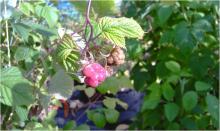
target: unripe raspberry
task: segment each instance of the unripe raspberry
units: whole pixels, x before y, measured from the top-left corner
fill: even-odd
[[[111,53],[109,57],[107,57],[107,61],[108,65],[119,65],[124,63],[125,56],[123,50],[119,47],[115,47],[111,52]]]
[[[91,77],[86,77],[85,79],[85,83],[90,86],[94,88],[98,86],[99,85],[99,81],[97,79],[89,78]]]
[[[113,70],[110,66],[107,66],[106,69],[106,76],[108,77],[112,75],[113,75],[114,71]]]
[[[114,51],[110,54],[113,56],[117,57],[119,54],[117,50],[112,50]]]
[[[107,57],[107,60],[108,64],[113,64],[114,62],[114,60],[112,56],[108,56],[110,57]]]

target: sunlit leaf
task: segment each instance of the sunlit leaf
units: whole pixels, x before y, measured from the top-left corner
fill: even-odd
[[[32,4],[27,2],[22,2],[19,7],[19,8],[24,14],[29,16],[31,12],[33,13],[34,12],[34,8]]]
[[[57,56],[60,63],[64,66],[66,70],[75,71],[79,68],[79,57],[80,55],[79,50],[77,46],[70,35],[65,34],[61,40],[61,42],[57,48]]]
[[[109,40],[114,44],[123,48],[125,48],[125,37],[132,38],[142,38],[144,34],[144,32],[141,27],[135,20],[128,18],[123,17],[121,18],[116,18],[104,17],[99,20],[99,26],[102,32],[101,37],[103,37],[105,39]]]

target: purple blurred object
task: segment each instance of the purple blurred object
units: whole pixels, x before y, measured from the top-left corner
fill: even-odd
[[[132,118],[139,112],[141,105],[143,101],[143,97],[144,97],[143,93],[138,92],[134,90],[128,89],[130,90],[121,91],[116,94],[116,98],[117,98],[124,102],[128,104],[128,109],[126,109],[126,110],[119,105],[116,106],[116,111],[117,109],[120,113],[120,115],[117,123],[113,124],[106,124],[106,126],[102,129],[112,130],[110,129],[115,129],[117,125],[122,124],[126,124],[131,122],[131,118]],[[85,111],[87,108],[88,107],[83,107],[78,110],[73,115],[70,110],[67,118],[64,118],[64,111],[62,107],[60,107],[57,112],[57,114],[55,117],[56,124],[57,124],[59,128],[63,128],[66,123],[70,120],[74,120],[75,121],[77,125],[85,124],[89,125],[91,130],[98,130],[101,128],[97,128],[92,121],[90,121],[87,117],[87,113],[86,115]],[[83,91],[74,91],[72,95],[68,100],[78,100],[83,102],[84,103],[88,102],[88,98],[86,96]],[[90,110],[94,109],[103,108],[104,108],[104,106],[100,101],[91,105]]]

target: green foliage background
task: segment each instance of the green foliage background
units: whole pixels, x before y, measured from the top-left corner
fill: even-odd
[[[219,27],[218,22],[219,16],[218,1],[181,1],[177,2],[167,1],[156,2],[152,1],[124,1],[122,5],[122,15],[129,17],[133,17],[147,31],[151,25],[153,29],[148,33],[147,33],[142,41],[132,40],[127,40],[128,58],[132,60],[135,65],[131,70],[130,77],[133,80],[135,88],[140,91],[145,92],[144,102],[141,111],[136,119],[135,123],[131,127],[131,129],[215,129],[219,128],[219,82]]]

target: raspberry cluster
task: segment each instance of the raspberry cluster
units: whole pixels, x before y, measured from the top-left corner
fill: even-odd
[[[93,87],[93,88],[97,87],[100,83],[104,81],[106,77],[106,71],[104,67],[103,67],[98,63],[92,63],[87,65],[83,68],[82,72],[85,77],[86,77],[84,81],[87,85]]]
[[[125,56],[123,50],[119,47],[115,47],[111,52],[110,56],[107,57],[107,64],[110,65],[120,65],[124,63]]]

